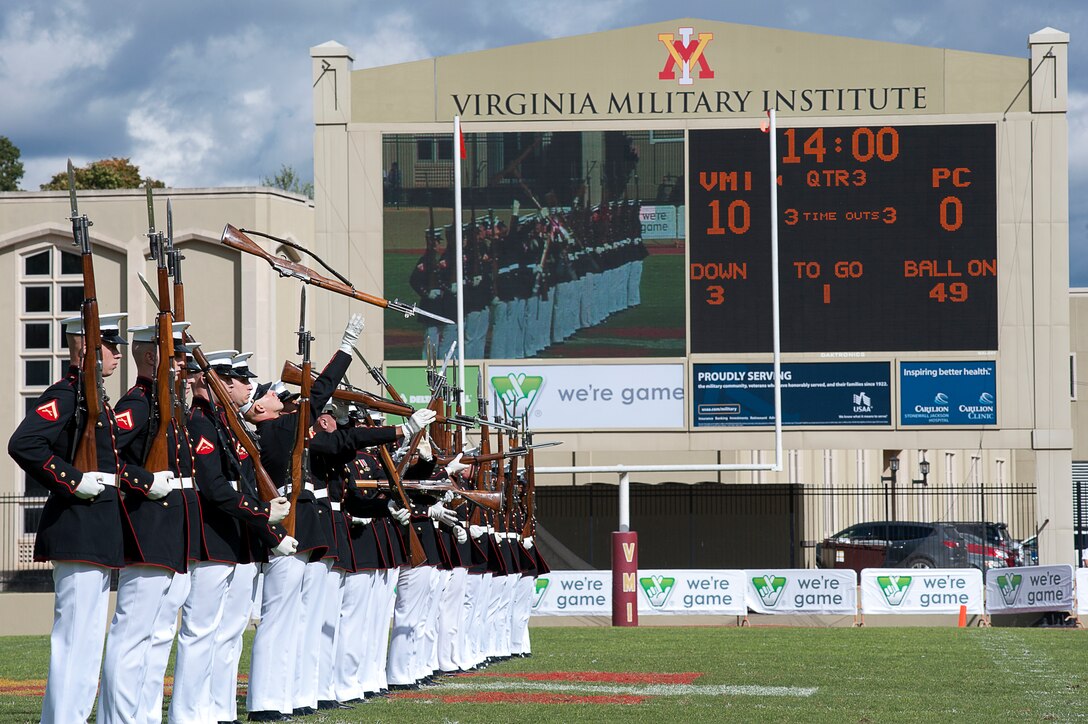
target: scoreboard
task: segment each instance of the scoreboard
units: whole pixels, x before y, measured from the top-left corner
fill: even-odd
[[[787,352],[997,350],[996,172],[995,125],[988,124],[791,128],[777,129],[779,264],[782,351]],[[689,141],[689,276],[691,347],[693,353],[771,352],[772,346],[769,135],[757,129],[690,130]]]

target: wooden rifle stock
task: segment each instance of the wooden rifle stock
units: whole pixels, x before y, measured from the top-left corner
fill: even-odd
[[[399,402],[384,399],[361,390],[348,390],[339,388],[332,393],[334,399],[360,404],[366,407],[383,413],[408,417],[416,411],[412,406]],[[303,375],[301,367],[288,360],[283,365],[280,378],[286,384],[301,386],[303,381]],[[312,370],[311,378],[315,377]]]
[[[288,259],[276,256],[266,251],[249,237],[232,225],[226,224],[221,239],[222,243],[232,248],[264,259],[276,271],[282,276],[295,278],[305,283],[385,309],[391,307],[406,314],[411,314],[415,311],[395,302],[357,290],[352,286],[322,275],[306,266]]]
[[[174,397],[176,393],[172,374],[174,359],[172,313],[170,307],[170,284],[160,236],[152,234],[152,246],[159,245],[154,251],[158,264],[157,274],[159,303],[159,312],[157,320],[157,336],[158,358],[155,381],[156,398],[155,403],[158,423],[143,467],[152,472],[170,470],[169,427],[174,415]],[[148,194],[150,200],[151,191],[149,187]]]
[[[451,492],[456,496],[474,503],[479,506],[495,511],[501,511],[503,504],[502,495],[497,492],[472,490],[464,489],[452,484],[435,484],[428,482],[401,481],[402,486],[409,490],[440,493]],[[356,480],[356,486],[362,489],[376,489],[380,490],[393,489],[393,485],[383,484],[387,481],[361,480]]]
[[[311,362],[307,354],[301,369],[301,395],[298,401],[298,416],[295,439],[292,449],[290,471],[291,489],[289,495],[290,511],[282,523],[290,535],[294,536],[298,499],[308,476],[308,471],[305,463],[310,425],[310,396],[312,383]]]
[[[101,333],[93,263],[93,255],[88,231],[90,222],[87,216],[78,213],[73,165],[68,160],[68,171],[74,243],[80,247],[81,255],[84,298],[81,306],[84,346],[81,373],[82,386],[87,412],[87,417],[77,440],[73,462],[76,468],[85,472],[98,470],[96,430],[104,404],[102,388]]]
[[[524,500],[525,508],[525,518],[521,532],[523,539],[535,535],[535,465],[534,450],[532,446],[532,433],[527,433],[525,437],[525,444],[528,449],[525,466],[526,476],[526,484]]]
[[[380,460],[390,483],[390,489],[395,493],[402,508],[411,512],[411,503],[387,448],[384,444],[377,447]],[[409,543],[409,562],[413,568],[426,563],[426,553],[416,530],[409,521],[408,529]],[[365,424],[369,427],[376,424],[367,417]]]

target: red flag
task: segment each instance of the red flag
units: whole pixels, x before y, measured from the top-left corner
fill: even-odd
[[[467,151],[465,143],[463,130],[458,126],[459,144],[460,159],[467,159]]]

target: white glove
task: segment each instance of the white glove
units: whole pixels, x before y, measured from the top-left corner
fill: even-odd
[[[277,497],[270,501],[269,524],[276,524],[280,522],[289,514],[290,508],[290,503],[286,497]]]
[[[358,338],[364,327],[364,320],[360,314],[354,314],[349,320],[345,328],[339,350],[349,354],[352,352],[354,345]]]
[[[462,471],[472,466],[462,462],[463,453],[458,453],[445,467],[445,471],[449,476],[454,477]]]
[[[421,461],[429,461],[433,459],[433,452],[428,436],[424,435],[420,440],[417,449]]]
[[[442,503],[450,503],[458,496],[451,490],[447,490],[442,497],[441,500]]]
[[[468,533],[464,528],[459,525],[454,526],[452,530],[457,543],[459,544],[463,544],[467,541],[468,537]]]
[[[277,546],[271,550],[273,554],[283,556],[294,555],[297,551],[298,545],[298,541],[294,538],[290,536],[285,536]]]
[[[402,426],[406,437],[412,437],[418,432],[432,423],[436,418],[436,412],[427,408],[415,411]]]
[[[368,525],[372,522],[372,518],[362,518],[353,516],[351,519],[351,525],[364,526]]]
[[[147,498],[151,500],[158,500],[166,496],[173,488],[172,482],[175,478],[173,471],[160,471],[153,473],[153,482],[147,493]]]
[[[440,523],[444,523],[449,526],[457,525],[458,520],[455,512],[447,508],[440,502],[429,507],[427,513],[430,518],[435,521]]]
[[[487,531],[486,526],[470,525],[469,528],[469,533],[473,539],[479,539],[486,535]]]
[[[100,473],[96,472],[89,472],[83,474],[80,482],[73,491],[75,495],[81,499],[88,500],[94,498],[106,488],[101,482]]]
[[[534,543],[532,536],[528,536],[523,539],[522,544],[527,550],[531,549]]]
[[[411,513],[408,509],[399,507],[394,501],[390,500],[387,505],[392,518],[397,522],[404,526],[408,525],[411,517]]]

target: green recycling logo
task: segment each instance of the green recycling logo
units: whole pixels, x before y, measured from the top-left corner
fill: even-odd
[[[884,596],[890,606],[899,606],[903,601],[910,586],[913,578],[909,576],[878,576],[877,581]]]
[[[753,586],[760,597],[764,605],[769,608],[775,607],[779,601],[787,581],[785,577],[769,575],[758,576],[751,579]]]
[[[543,376],[529,376],[523,373],[516,374],[510,373],[505,376],[491,377],[491,383],[496,392],[505,415],[509,418],[517,419],[528,414],[537,397],[544,380]]]
[[[549,585],[549,578],[538,577],[535,581],[534,600],[532,606],[533,610],[539,606]]]
[[[675,577],[665,577],[661,575],[652,575],[654,576],[640,578],[639,582],[651,606],[656,609],[661,609],[667,601],[675,585]]]
[[[1015,602],[1021,587],[1023,577],[1019,574],[1005,574],[997,576],[997,583],[1006,606],[1012,606]]]

